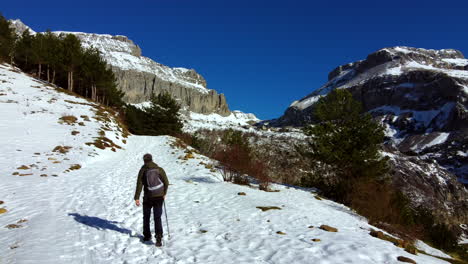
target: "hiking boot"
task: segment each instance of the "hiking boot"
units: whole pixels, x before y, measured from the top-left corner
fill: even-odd
[[[159,235],[157,236],[156,237],[156,241],[155,246],[157,247],[161,247],[162,245],[162,237],[163,236]]]
[[[144,237],[143,240],[145,242],[151,241],[151,237]]]

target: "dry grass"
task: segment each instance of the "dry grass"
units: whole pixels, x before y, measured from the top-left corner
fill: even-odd
[[[70,171],[75,170],[79,170],[81,167],[81,165],[77,164],[72,165],[69,169]]]
[[[93,145],[98,148],[101,149],[111,148],[111,150],[115,152],[117,148],[118,149],[121,149],[121,147],[108,138],[104,136],[99,136],[101,137],[96,137],[94,142],[89,142],[85,144],[89,146]]]
[[[63,154],[70,152],[68,151],[73,147],[69,146],[57,146],[51,151],[53,152],[57,152]],[[51,159],[50,157],[49,159]]]
[[[58,123],[62,124],[73,125],[75,124],[78,119],[74,116],[70,115],[62,115],[64,116],[60,117]]]
[[[75,130],[70,133],[74,136],[80,133],[81,132]]]
[[[30,167],[25,165],[23,165],[19,167],[16,169],[22,170],[26,170],[30,169]]]

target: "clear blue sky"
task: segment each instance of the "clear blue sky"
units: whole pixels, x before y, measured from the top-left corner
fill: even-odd
[[[19,18],[38,32],[49,29],[126,35],[141,47],[144,55],[169,66],[194,68],[207,79],[208,87],[225,94],[231,109],[254,113],[263,119],[279,117],[293,100],[299,99],[316,89],[326,81],[328,72],[342,64],[365,58],[369,53],[384,47],[399,45],[438,49],[445,48],[454,48],[468,54],[468,3],[461,1],[374,1],[350,1],[249,0],[188,0],[114,1],[100,0],[62,1],[2,1],[0,10],[6,18]]]

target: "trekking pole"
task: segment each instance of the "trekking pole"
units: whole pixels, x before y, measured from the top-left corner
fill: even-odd
[[[168,235],[168,239],[170,239],[169,225],[168,222],[167,213],[165,201],[163,202],[164,208],[164,209],[166,220],[167,229]]]

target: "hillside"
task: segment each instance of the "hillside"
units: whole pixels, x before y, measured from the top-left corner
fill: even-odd
[[[468,88],[468,61],[460,51],[448,49],[434,50],[406,47],[394,47],[382,49],[368,55],[365,59],[340,66],[330,72],[326,83],[304,98],[293,102],[281,118],[264,122],[275,127],[294,126],[300,127],[315,122],[313,114],[315,102],[334,89],[347,89],[362,103],[364,110],[372,114],[375,119],[384,125],[386,130],[385,155],[389,156],[392,168],[393,183],[410,198],[414,207],[421,206],[429,209],[439,217],[440,221],[457,226],[468,222],[468,191],[463,185],[468,183]]]
[[[405,256],[419,263],[448,263],[442,260],[423,254],[413,255],[387,241],[370,236],[369,231],[376,228],[369,225],[366,220],[342,205],[323,199],[315,199],[313,190],[277,185],[272,186],[280,192],[263,192],[255,188],[223,182],[220,173],[206,165],[214,162],[184,146],[171,137],[126,136],[114,115],[98,105],[72,95],[66,94],[3,63],[0,67],[0,105],[1,137],[7,139],[0,155],[0,173],[4,179],[0,182],[2,207],[7,210],[0,215],[0,258],[7,263],[82,263],[146,263],[156,261],[160,263],[234,263],[284,263],[288,262],[339,263],[398,263],[397,256]],[[133,197],[137,172],[141,165],[141,156],[148,152],[153,153],[157,163],[165,169],[171,182],[167,202],[171,239],[165,238],[165,247],[161,249],[140,242],[142,220],[140,208],[134,206]],[[444,256],[444,254],[418,241],[418,246],[428,253]],[[317,227],[324,224],[337,228],[339,232],[327,232]],[[261,211],[258,207],[277,206],[276,210]],[[194,158],[183,158],[191,151]],[[56,146],[68,146],[57,149],[58,153],[53,151]],[[107,143],[109,148],[98,149]],[[79,164],[74,170],[69,167]],[[28,168],[18,169],[25,164]],[[237,195],[244,191],[246,195]]]

